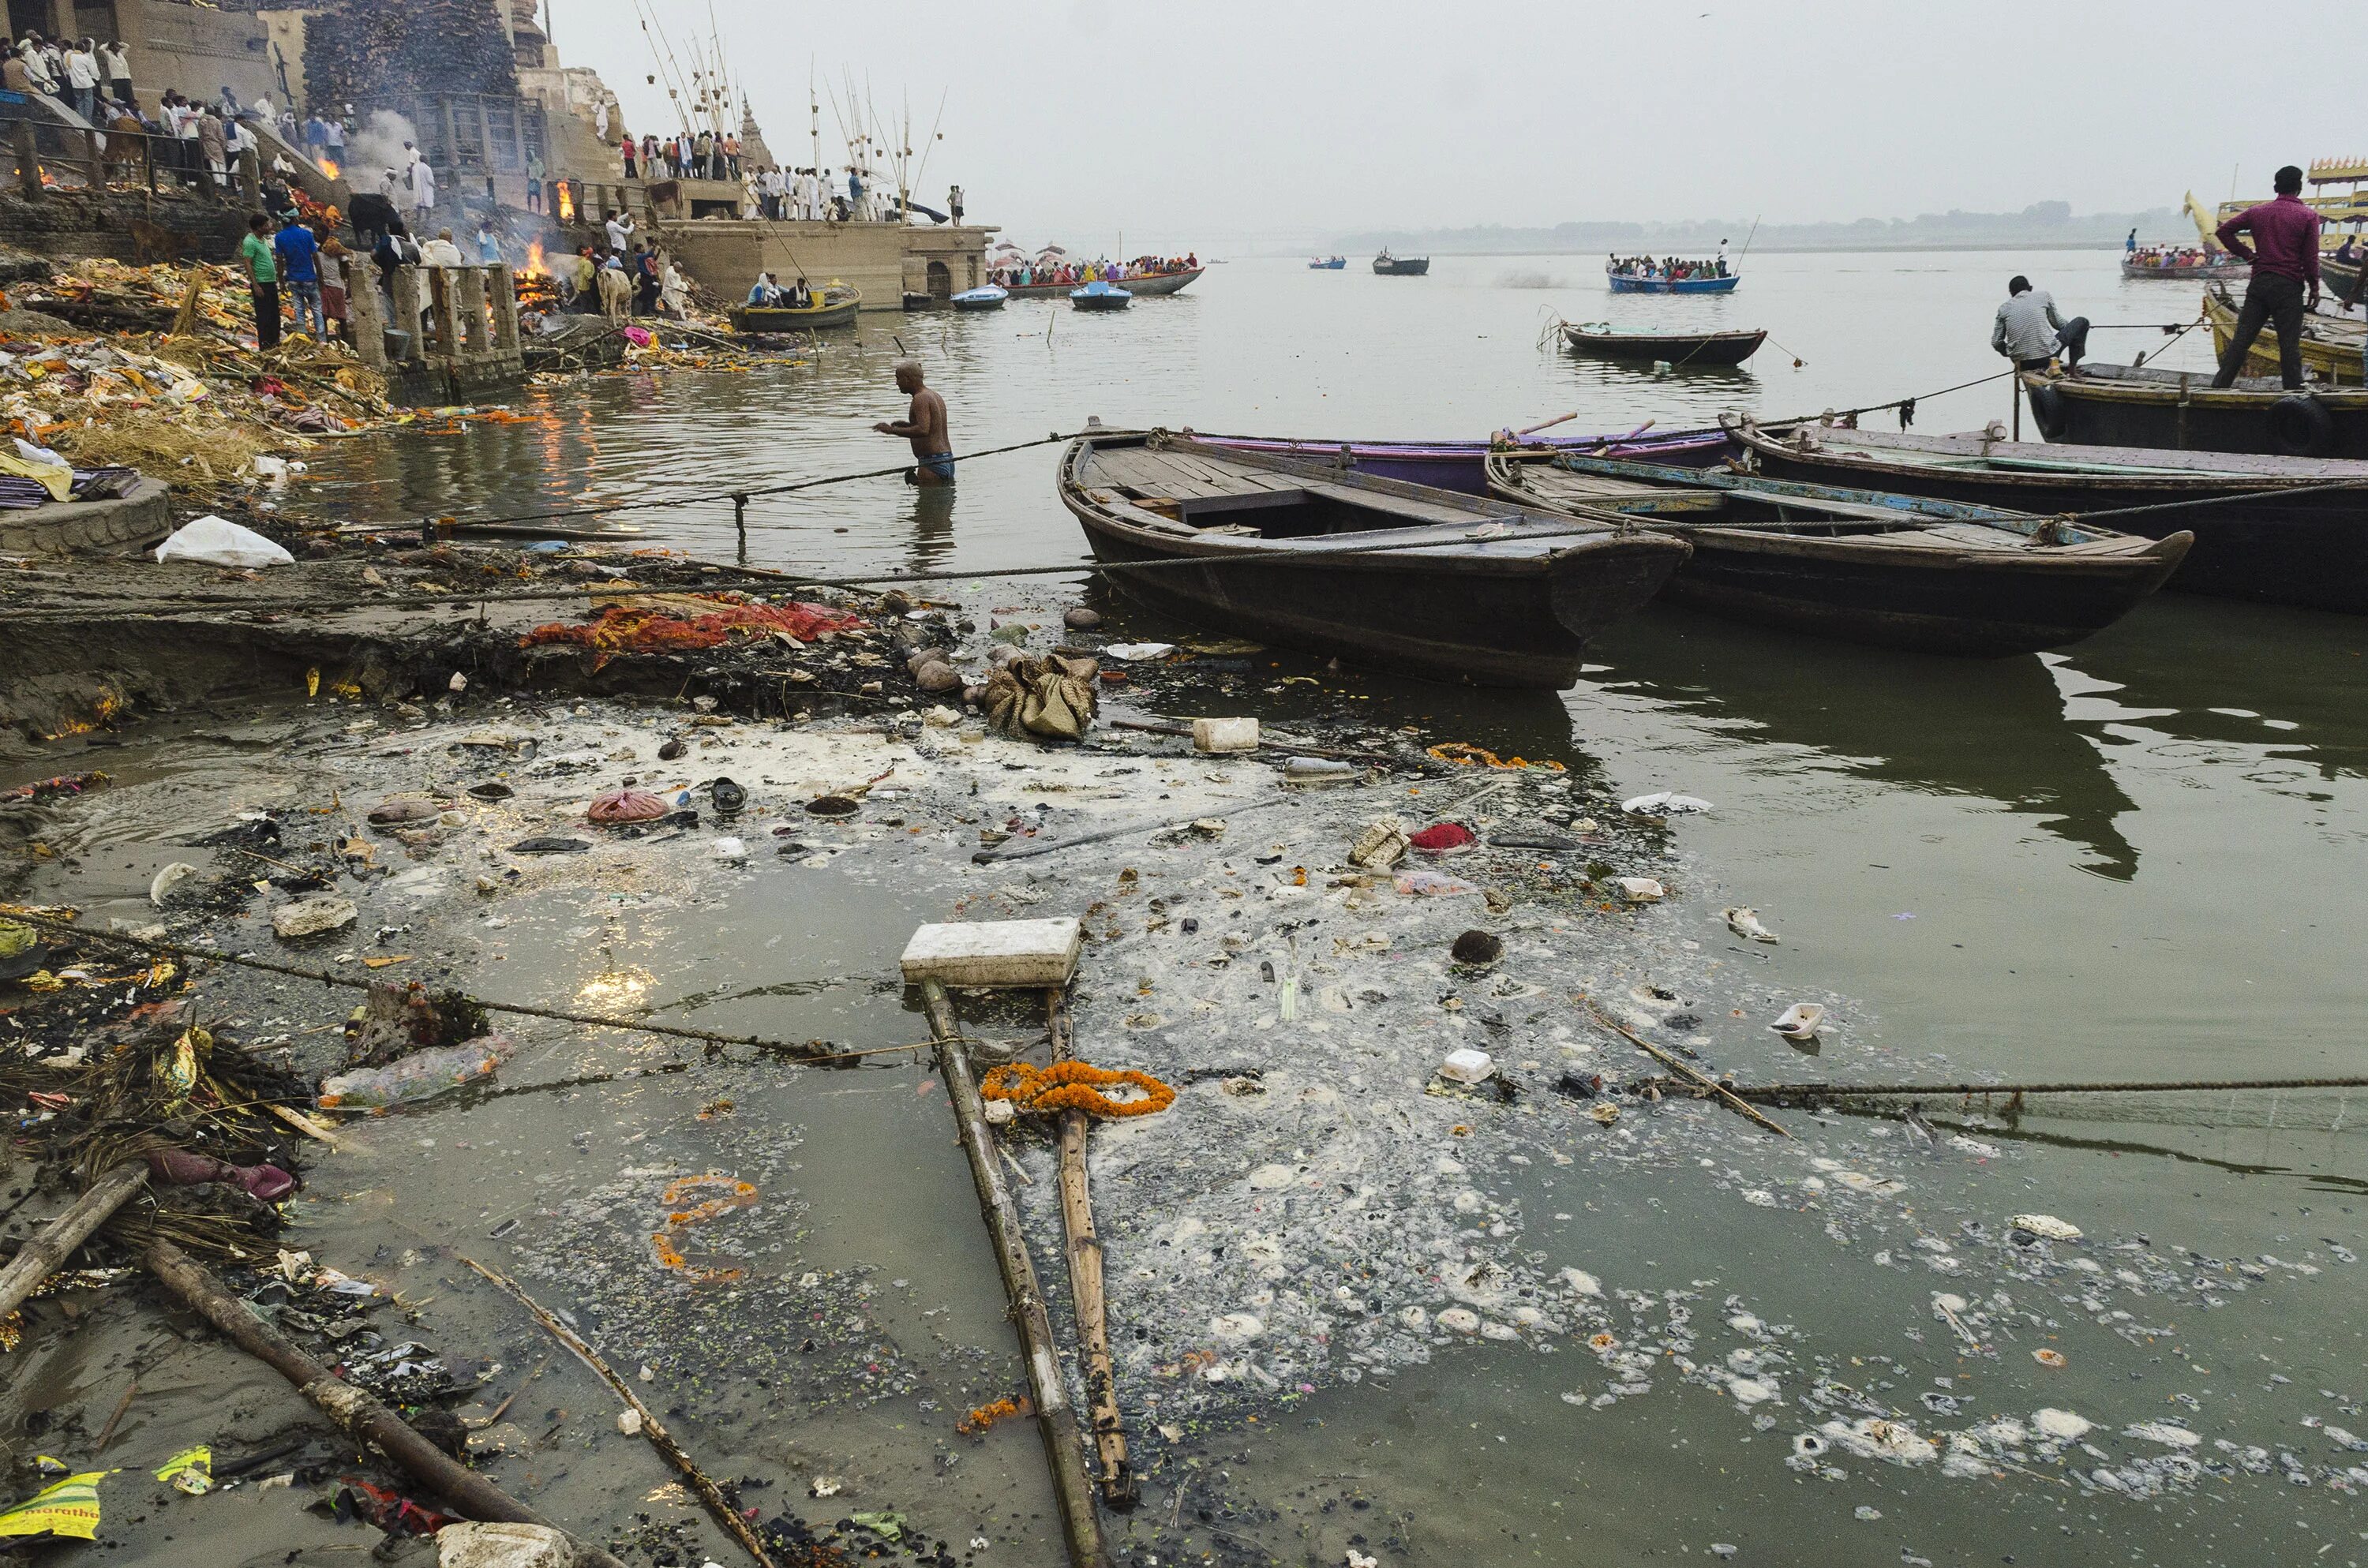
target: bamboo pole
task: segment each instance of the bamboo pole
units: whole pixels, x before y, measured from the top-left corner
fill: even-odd
[[[532,1299],[513,1279],[462,1255],[461,1261],[517,1301],[542,1327],[580,1359],[639,1415],[641,1434],[683,1477],[709,1512],[762,1568],[777,1568],[758,1536],[712,1480],[696,1465],[625,1381],[588,1344]]]
[[[1110,1568],[1091,1489],[1085,1471],[1082,1434],[1059,1367],[1050,1321],[1021,1230],[1017,1207],[1004,1180],[977,1085],[960,1040],[959,1024],[950,997],[940,981],[924,980],[922,993],[935,1035],[938,1062],[952,1106],[1022,1345],[1031,1391],[1073,1568]]]
[[[168,1242],[156,1241],[143,1256],[144,1265],[165,1287],[239,1347],[277,1369],[353,1440],[383,1454],[391,1462],[452,1504],[464,1517],[484,1521],[528,1523],[555,1529],[562,1528],[443,1453],[373,1396],[342,1381],[257,1317],[244,1301],[227,1293],[211,1274]],[[615,1556],[581,1538],[570,1537],[590,1568],[625,1568]]]
[[[1065,1108],[1061,1118],[1059,1184],[1080,1354],[1103,1496],[1114,1508],[1130,1512],[1139,1500],[1139,1487],[1129,1460],[1109,1342],[1102,1249],[1093,1220],[1086,1155],[1091,1119],[1080,1108]],[[1063,992],[1048,988],[1045,998],[1054,1061],[1074,1059],[1070,1023]]]
[[[1696,1086],[1717,1096],[1731,1108],[1780,1137],[1792,1138],[1790,1132],[1741,1098],[1727,1086],[1646,1040],[1611,1017],[1589,997],[1586,1005],[1598,1022],[1631,1041],[1661,1062],[1688,1078]]]
[[[58,1269],[83,1242],[147,1183],[146,1166],[135,1163],[115,1166],[20,1249],[0,1273],[0,1319],[17,1311],[43,1279]]]

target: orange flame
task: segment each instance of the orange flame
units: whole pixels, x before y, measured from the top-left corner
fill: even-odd
[[[519,270],[523,275],[530,277],[550,277],[551,273],[545,262],[543,244],[539,238],[530,242],[528,255],[525,264]]]
[[[335,159],[324,153],[317,162],[323,173],[332,179],[339,177],[341,174],[341,168]]]
[[[573,222],[575,217],[575,208],[571,181],[555,182],[557,218],[564,222]]]

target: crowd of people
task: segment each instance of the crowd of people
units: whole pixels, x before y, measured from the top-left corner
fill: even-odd
[[[1607,272],[1614,276],[1678,281],[1698,278],[1723,278],[1731,276],[1723,243],[1714,257],[1707,259],[1690,259],[1676,257],[1631,256],[1623,258],[1614,255],[1607,256]]]
[[[639,316],[688,320],[689,313],[689,283],[668,253],[655,243],[643,244],[632,217],[610,210],[603,221],[605,244],[586,244],[550,263],[563,312],[604,315],[619,321]]]
[[[1100,280],[1121,285],[1130,280],[1200,270],[1196,252],[1181,256],[1145,256],[1121,262],[1102,258],[1082,261],[1041,256],[1036,263],[1015,259],[997,262],[991,257],[988,271],[989,281],[1006,288],[1045,286],[1081,286]]]

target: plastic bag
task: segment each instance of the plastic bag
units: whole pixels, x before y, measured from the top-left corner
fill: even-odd
[[[382,1067],[333,1075],[323,1080],[317,1104],[323,1108],[382,1110],[395,1106],[416,1103],[493,1074],[516,1049],[508,1038],[495,1032],[450,1047],[418,1052]]]
[[[1420,895],[1442,895],[1472,892],[1479,891],[1475,885],[1463,880],[1428,869],[1417,869],[1400,872],[1395,879],[1395,888],[1401,894]]]
[[[287,550],[262,535],[212,514],[187,523],[156,547],[154,553],[159,562],[178,561],[229,567],[254,568],[292,563],[294,558]]]

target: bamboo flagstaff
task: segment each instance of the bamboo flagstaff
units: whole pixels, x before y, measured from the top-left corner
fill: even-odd
[[[513,1279],[462,1255],[460,1260],[517,1301],[549,1333],[595,1373],[639,1416],[640,1434],[678,1471],[710,1514],[762,1568],[777,1568],[753,1528],[665,1428],[658,1418],[594,1348],[526,1293]]]
[[[212,1274],[167,1242],[158,1240],[144,1254],[143,1264],[167,1290],[242,1349],[275,1369],[354,1441],[373,1449],[472,1519],[539,1525],[568,1534],[586,1568],[625,1568],[616,1556],[559,1527],[442,1452],[375,1397],[344,1381],[256,1316],[245,1302],[226,1292]]]
[[[960,1037],[959,1021],[943,983],[931,978],[922,983],[923,996],[937,1040],[937,1055],[1011,1306],[1010,1315],[1021,1339],[1030,1388],[1073,1568],[1111,1568],[1084,1464],[1082,1434],[1062,1375],[1050,1321],[1021,1230],[1017,1207],[1004,1181],[992,1132],[985,1120],[984,1104]]]
[[[136,1163],[114,1166],[18,1251],[0,1273],[0,1320],[16,1312],[45,1278],[57,1270],[83,1242],[145,1186],[149,1176],[144,1165]]]
[[[1114,1508],[1130,1512],[1139,1501],[1139,1483],[1129,1460],[1109,1342],[1102,1247],[1092,1217],[1086,1150],[1092,1120],[1084,1110],[1071,1107],[1061,1116],[1059,1183],[1079,1348],[1103,1496]],[[1046,1003],[1053,1061],[1064,1062],[1074,1058],[1073,1038],[1064,994],[1059,989],[1047,989]]]

